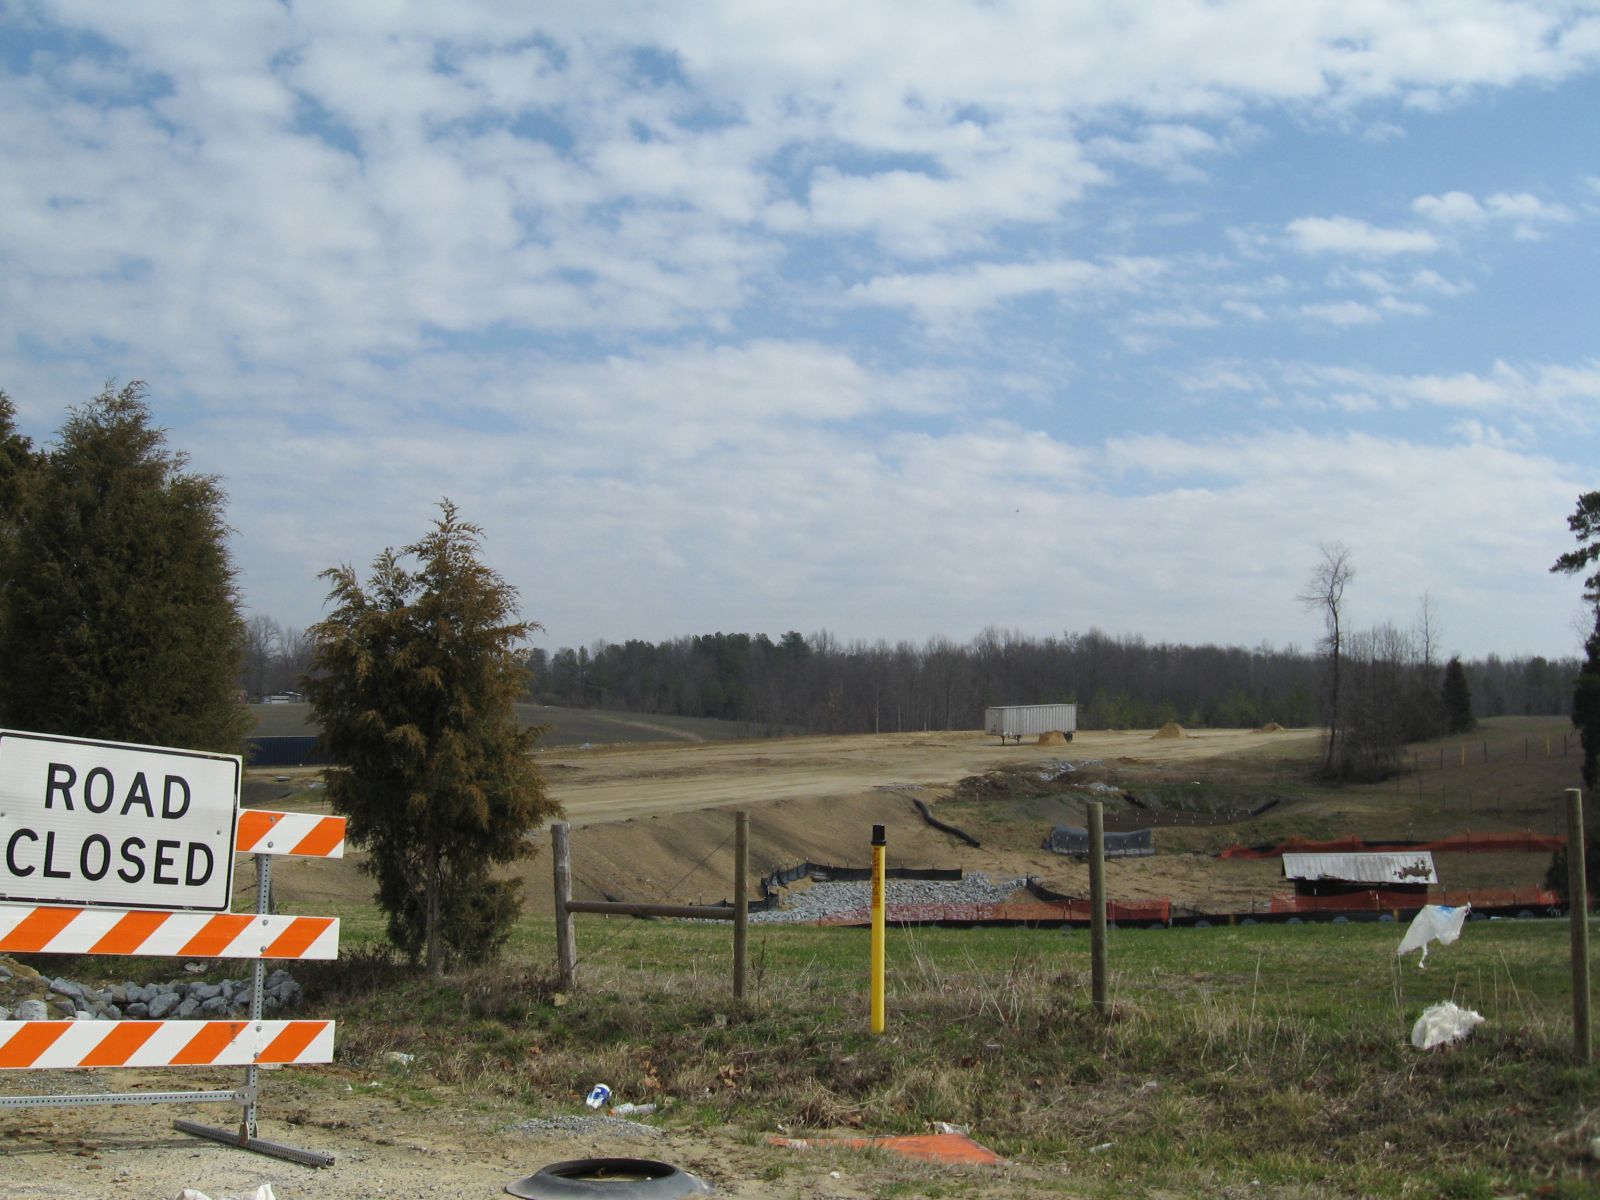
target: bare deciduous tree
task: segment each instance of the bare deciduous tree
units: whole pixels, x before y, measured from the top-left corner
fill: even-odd
[[[1340,730],[1340,678],[1343,632],[1344,592],[1355,573],[1349,548],[1343,542],[1320,543],[1321,561],[1315,566],[1304,588],[1296,597],[1307,610],[1322,612],[1326,632],[1319,643],[1328,657],[1328,736],[1324,767],[1325,772],[1332,773],[1336,746]]]
[[[282,639],[282,631],[275,619],[258,613],[246,621],[243,668],[243,675],[250,700],[262,700],[268,689],[268,674],[277,656]]]

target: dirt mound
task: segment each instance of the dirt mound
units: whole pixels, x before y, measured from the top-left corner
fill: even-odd
[[[1262,733],[1275,733],[1286,732],[1285,727],[1274,721],[1266,724],[1258,728],[1255,732]]]
[[[1043,746],[1066,744],[1067,739],[1063,732],[1058,730],[1042,732],[1038,737],[1037,744]]]
[[[1181,739],[1187,736],[1185,729],[1176,722],[1168,722],[1153,734],[1153,739]]]

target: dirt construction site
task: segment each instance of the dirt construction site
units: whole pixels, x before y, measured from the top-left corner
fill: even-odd
[[[1124,777],[1136,770],[1145,782],[1202,774],[1207,759],[1253,753],[1268,763],[1316,746],[1316,734],[1221,731],[1171,738],[1136,732],[1078,734],[1072,743],[1007,745],[975,732],[847,737],[614,750],[558,758],[546,773],[574,828],[574,894],[597,899],[608,893],[687,902],[727,899],[732,872],[732,810],[751,812],[751,874],[756,877],[801,861],[861,867],[869,864],[872,825],[885,825],[890,868],[957,868],[998,878],[1031,876],[1060,891],[1087,894],[1087,867],[1042,848],[1052,823],[1083,824],[1089,802],[1101,801],[1113,828],[1138,814],[1124,797]],[[1184,853],[1119,864],[1118,896],[1126,898],[1194,893],[1213,864],[1209,857]],[[973,845],[924,821],[917,801],[981,843]],[[1252,863],[1222,887],[1253,889],[1262,864]],[[552,891],[538,875],[529,887],[530,904],[549,907]],[[1192,827],[1184,827],[1183,846],[1197,844]]]
[[[1565,722],[1534,718],[1505,721],[1471,744],[1417,750],[1402,778],[1380,789],[1314,787],[1308,782],[1322,742],[1316,730],[1081,732],[1069,743],[1006,745],[976,732],[651,743],[554,749],[539,756],[547,785],[572,827],[573,891],[578,898],[694,904],[731,898],[735,810],[750,813],[750,880],[804,862],[866,867],[873,825],[886,826],[889,866],[985,872],[992,880],[1030,876],[1061,894],[1087,894],[1087,865],[1042,847],[1052,825],[1082,824],[1089,803],[1103,803],[1108,829],[1153,828],[1155,854],[1111,863],[1107,880],[1112,899],[1155,897],[1244,911],[1285,887],[1278,860],[1218,859],[1225,846],[1306,837],[1424,838],[1471,830],[1559,830],[1559,780],[1576,773],[1575,759],[1556,760]],[[316,1172],[173,1134],[172,1115],[225,1125],[230,1115],[125,1106],[0,1110],[0,1198],[129,1197],[169,1200],[190,1185],[212,1199],[251,1196],[267,1182],[277,1200],[386,1196],[486,1197],[543,1163],[598,1154],[647,1156],[674,1162],[717,1182],[719,1195],[858,1197],[918,1193],[928,1177],[876,1159],[866,1165],[831,1153],[779,1185],[761,1182],[777,1150],[739,1131],[552,1127],[530,1135],[503,1109],[464,1095],[436,1095],[427,1106],[392,1104],[378,1083],[335,1063],[326,1080],[302,1081],[293,1070],[264,1078],[263,1136],[336,1154],[336,1166]],[[373,887],[354,852],[340,862],[279,860],[275,896],[286,912],[313,913],[367,903]],[[175,1082],[160,1073],[7,1072],[0,1093],[233,1085],[231,1080]],[[1461,886],[1531,884],[1542,878],[1548,854],[1465,854],[1440,864],[1447,882]],[[316,770],[250,771],[243,802],[261,808],[324,809]],[[540,852],[521,868],[528,911],[547,915],[554,909],[548,829],[533,834]],[[999,1174],[984,1187],[985,1195],[1030,1195],[1028,1179]],[[968,839],[930,826],[916,801]]]
[[[1005,745],[976,731],[636,744],[567,749],[540,755],[547,785],[572,827],[574,897],[694,904],[732,899],[734,811],[751,813],[750,879],[806,861],[861,868],[869,864],[872,825],[886,826],[888,866],[984,872],[992,879],[1030,876],[1059,894],[1088,895],[1087,864],[1043,848],[1052,825],[1083,825],[1089,803],[1101,802],[1108,830],[1154,827],[1155,855],[1118,860],[1108,886],[1113,899],[1167,898],[1179,906],[1245,912],[1285,887],[1277,860],[1219,860],[1216,853],[1230,844],[1345,835],[1410,840],[1466,831],[1561,830],[1560,801],[1512,782],[1575,761],[1536,755],[1566,723],[1547,718],[1510,721],[1462,762],[1454,746],[1434,764],[1418,757],[1415,773],[1392,791],[1312,788],[1307,783],[1323,740],[1318,730],[1086,731],[1069,743]],[[1449,887],[1528,886],[1541,880],[1548,857],[1523,854],[1452,855],[1444,881]],[[279,886],[305,908],[319,899],[362,899],[371,889],[351,858],[340,869],[290,861]],[[313,771],[260,776],[247,787],[246,803],[262,807],[316,805],[304,788]],[[523,870],[528,910],[551,913],[553,893],[546,829],[534,835],[541,851]],[[979,842],[976,846],[926,823],[915,802]]]

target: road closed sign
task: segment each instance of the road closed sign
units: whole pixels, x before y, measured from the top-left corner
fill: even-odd
[[[239,757],[0,730],[0,901],[26,901],[52,904],[222,911],[229,910],[242,762]]]

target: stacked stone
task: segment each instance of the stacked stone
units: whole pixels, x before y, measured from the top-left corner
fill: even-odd
[[[47,979],[14,962],[0,962],[0,984],[12,984],[5,994],[13,998],[9,1007],[0,1003],[0,1020],[82,1020],[222,1018],[249,1013],[253,984],[250,978],[217,982],[175,981],[142,985],[130,981],[101,989],[66,978]],[[266,977],[262,1010],[268,1014],[291,1006],[300,999],[301,987],[285,970],[276,969]],[[22,999],[21,992],[37,993]]]

